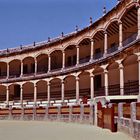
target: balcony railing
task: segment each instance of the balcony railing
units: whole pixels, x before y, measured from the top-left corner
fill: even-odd
[[[79,62],[80,64],[84,63],[89,62],[90,58],[90,56],[88,56],[88,57],[80,59]]]
[[[125,46],[134,41],[134,39],[135,41],[137,37],[137,33],[135,33],[133,34],[123,41],[123,46]]]
[[[118,45],[114,45],[114,46],[107,49],[107,53],[110,54],[118,50],[118,46],[120,45],[116,44]]]
[[[95,53],[94,56],[95,61],[97,59],[101,59],[99,58],[103,57],[103,53],[101,52],[97,53]]]

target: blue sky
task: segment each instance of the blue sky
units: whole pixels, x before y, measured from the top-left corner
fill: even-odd
[[[100,17],[102,16],[102,10],[104,5],[106,5],[107,9],[107,11],[116,5],[117,1],[118,0],[0,0],[0,49],[10,48],[15,47],[17,47],[22,44],[22,45],[31,44],[31,43],[45,40],[49,37],[53,38],[59,36],[62,32],[67,33],[71,32],[75,30],[75,26],[78,25],[80,29],[89,25],[89,19],[90,15],[93,19],[93,21],[94,21]]]

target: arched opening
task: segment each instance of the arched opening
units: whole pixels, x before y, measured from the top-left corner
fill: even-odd
[[[7,75],[7,63],[3,62],[0,62],[0,78],[2,79],[6,77]]]
[[[38,82],[37,83],[37,100],[42,100],[43,101],[47,100],[47,82],[42,80]]]
[[[9,65],[9,74],[10,78],[19,77],[21,73],[21,61],[19,60],[14,60],[10,62]]]
[[[80,89],[79,96],[81,99],[85,98],[85,97],[89,99],[90,97],[90,74],[88,72],[84,72],[80,74],[79,77],[79,83]]]
[[[13,84],[9,86],[9,94],[10,100],[16,100],[14,101],[19,100],[20,100],[20,85],[16,84]]]
[[[65,50],[65,61],[66,65],[65,63],[66,67],[75,66],[76,64],[77,57],[77,53],[76,46],[75,45],[72,45],[68,46]]]
[[[76,80],[74,76],[69,76],[65,78],[65,89],[64,87],[65,91],[65,100],[76,99]]]
[[[93,38],[94,42],[94,59],[98,59],[102,57],[104,52],[104,31],[102,30],[100,31],[99,31],[95,34]]]
[[[79,58],[80,56],[79,62],[82,63],[89,62],[90,58],[91,44],[91,43],[90,39],[87,38],[85,39],[82,41],[81,41],[79,45],[80,47]]]
[[[139,86],[138,82],[139,84],[138,79],[139,81],[138,76],[138,67],[137,56],[135,55],[131,55],[129,56],[125,59],[123,63],[124,67],[124,84],[125,82],[124,87],[124,94],[127,95],[138,95],[139,90]]]
[[[30,82],[26,82],[28,83],[23,84],[23,100],[29,100],[27,101],[31,100],[31,102],[34,98],[34,84]]]
[[[114,62],[112,63],[108,66],[108,82],[109,86],[108,87],[109,95],[112,95],[110,96],[115,95],[120,95],[120,76],[119,67],[118,63]]]
[[[61,80],[57,78],[56,78],[50,81],[50,100],[61,100]]]
[[[108,41],[108,47],[107,52],[109,53],[116,52],[114,51],[118,50],[119,42],[119,26],[118,21],[115,21],[113,22],[109,25],[107,29]]]
[[[42,54],[38,56],[37,59],[37,73],[46,73],[48,70],[48,55],[44,54]]]
[[[124,15],[123,15],[121,19],[123,27],[123,46],[127,45],[128,44],[136,39],[138,28],[138,23],[137,25],[138,21],[138,20],[137,16],[138,18],[137,9],[135,5],[134,7],[132,7],[126,11]]]
[[[57,50],[51,53],[51,70],[61,69],[62,67],[62,51],[61,50]]]
[[[6,101],[6,86],[0,85],[0,101]]]
[[[23,61],[23,73],[24,75],[33,74],[35,71],[35,61],[33,57],[26,57]]]
[[[99,67],[98,67],[93,71],[95,72],[93,72],[95,76],[94,77],[94,87],[95,97],[98,96],[105,96],[105,92],[104,81],[104,77],[103,68]]]

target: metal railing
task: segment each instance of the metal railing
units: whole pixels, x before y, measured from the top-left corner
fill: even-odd
[[[107,49],[107,53],[110,54],[118,50],[118,46],[120,45],[116,44],[118,45],[114,45],[114,46]]]

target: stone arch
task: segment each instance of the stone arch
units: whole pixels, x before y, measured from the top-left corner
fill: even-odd
[[[42,54],[44,53],[41,54],[36,57],[37,63],[37,73],[46,73],[48,70],[48,55],[46,54]]]
[[[89,100],[90,96],[90,73],[85,71],[79,74],[79,87],[80,89],[79,96],[81,99],[85,97],[87,97]]]
[[[56,50],[52,52],[50,56],[51,58],[51,70],[61,69],[62,67],[62,61],[63,57],[62,59],[63,55],[62,57],[62,51],[60,50]]]
[[[89,38],[84,38],[83,41],[82,39],[80,43],[79,41],[79,62],[82,63],[89,62],[90,58],[91,50],[91,42]]]
[[[9,85],[8,89],[9,87],[9,94],[10,100],[20,100],[20,93],[21,95],[20,90],[21,92],[20,88],[20,84],[16,83],[12,83],[14,84]]]
[[[57,78],[53,78],[52,80],[51,78],[50,85],[50,100],[61,100],[61,79]]]
[[[124,94],[127,95],[138,95],[139,90],[139,86],[138,82],[139,84],[138,73],[139,73],[138,68],[137,56],[134,54],[130,55],[129,55],[124,59],[123,63],[124,69]]]
[[[64,84],[65,88],[64,87],[65,91],[65,99],[68,100],[72,99],[76,99],[76,77],[73,75],[69,75],[67,76],[66,76],[64,80]]]
[[[6,77],[7,75],[7,63],[5,62],[0,62],[0,78],[2,79]]]
[[[43,101],[47,100],[47,81],[43,80],[39,80],[36,84],[37,88],[37,100],[43,100]]]
[[[23,61],[23,74],[33,74],[35,71],[35,59],[34,58],[29,56],[29,57],[24,58]]]
[[[6,101],[6,86],[2,85],[0,85],[0,101]]]
[[[15,59],[9,62],[9,73],[10,77],[19,77],[21,73],[21,60],[17,59]],[[16,66],[16,67],[15,68],[15,66]]]
[[[22,85],[23,91],[23,100],[26,100],[33,101],[34,97],[34,83],[30,82],[27,82]]]

